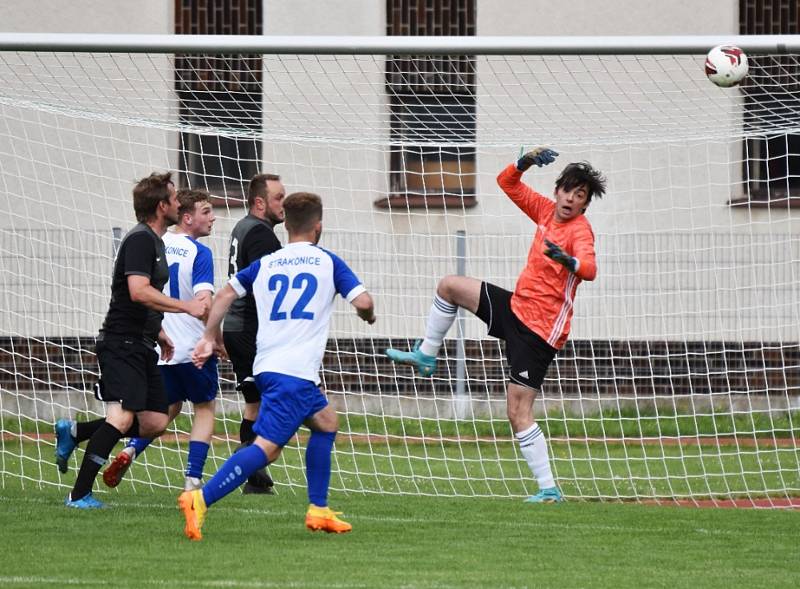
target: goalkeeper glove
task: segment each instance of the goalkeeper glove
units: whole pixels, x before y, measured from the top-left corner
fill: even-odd
[[[526,153],[519,158],[516,164],[517,169],[522,172],[526,171],[528,169],[533,165],[540,167],[552,163],[559,154],[555,151],[548,148],[540,147],[532,150]]]
[[[548,257],[562,265],[571,272],[574,273],[578,270],[579,263],[577,258],[570,256],[558,245],[546,239],[545,240],[545,244],[547,248],[544,253]]]

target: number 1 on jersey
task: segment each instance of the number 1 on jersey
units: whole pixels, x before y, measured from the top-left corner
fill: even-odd
[[[175,262],[169,266],[169,281],[170,297],[176,299],[180,299],[179,271],[180,262]]]

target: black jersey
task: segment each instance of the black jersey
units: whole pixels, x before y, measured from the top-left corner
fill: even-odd
[[[154,346],[161,328],[163,314],[131,300],[127,279],[128,275],[139,275],[149,277],[151,286],[160,292],[168,280],[169,274],[163,241],[146,223],[139,223],[125,235],[120,246],[114,266],[111,299],[108,311],[100,331],[100,337],[115,336],[130,338],[143,342],[150,347]]]
[[[282,245],[276,236],[270,223],[249,213],[235,225],[231,235],[228,274],[229,278],[264,256],[281,249]],[[223,329],[228,332],[257,331],[258,322],[255,302],[253,296],[248,294],[244,297],[233,302],[225,318]]]

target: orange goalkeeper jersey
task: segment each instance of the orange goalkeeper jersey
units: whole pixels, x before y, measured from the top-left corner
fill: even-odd
[[[537,226],[533,242],[529,251],[526,266],[519,277],[511,301],[512,312],[531,330],[556,349],[562,348],[569,334],[573,310],[573,301],[578,285],[584,280],[594,280],[596,273],[596,264],[594,246],[594,236],[590,223],[582,214],[562,224],[555,220],[555,202],[521,182],[521,174],[515,164],[511,164],[498,175],[498,184],[511,199]],[[578,271],[573,273],[563,266],[544,255],[546,239],[559,245],[565,252],[579,260]]]

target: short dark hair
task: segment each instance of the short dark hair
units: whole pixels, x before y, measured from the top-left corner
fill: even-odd
[[[296,192],[286,197],[283,204],[285,215],[285,224],[287,231],[294,234],[301,233],[311,230],[317,222],[321,220],[323,208],[321,198],[319,195],[307,192]]]
[[[133,205],[137,221],[142,222],[146,222],[154,217],[159,203],[163,201],[168,201],[170,196],[169,184],[174,186],[171,172],[159,173],[153,172],[148,176],[139,180],[134,187],[133,192]]]
[[[255,175],[249,182],[247,202],[248,208],[253,207],[256,197],[267,198],[267,187],[268,181],[280,181],[280,176],[275,174],[269,174],[268,173]]]
[[[556,181],[556,189],[562,189],[568,192],[580,186],[586,186],[587,192],[587,205],[591,202],[593,196],[600,198],[605,194],[606,188],[606,179],[601,172],[595,169],[587,162],[570,163],[565,167]]]
[[[197,203],[202,202],[209,201],[210,197],[209,193],[203,190],[184,188],[177,191],[177,198],[180,204],[178,212],[180,218],[184,214],[194,212]]]

